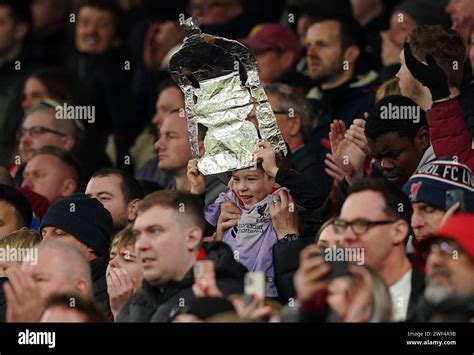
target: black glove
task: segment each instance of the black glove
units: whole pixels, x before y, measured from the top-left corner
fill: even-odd
[[[450,93],[447,77],[444,71],[439,67],[431,54],[426,55],[426,61],[429,65],[425,65],[417,60],[413,55],[409,44],[405,41],[404,48],[405,63],[410,72],[416,80],[418,80],[422,85],[427,87],[431,91],[433,101],[449,97]]]

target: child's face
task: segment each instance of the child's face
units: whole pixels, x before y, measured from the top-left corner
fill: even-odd
[[[239,170],[232,173],[232,189],[242,201],[245,207],[249,208],[261,201],[269,194],[272,193],[274,185],[274,180],[264,173],[262,169],[247,168],[245,169]]]

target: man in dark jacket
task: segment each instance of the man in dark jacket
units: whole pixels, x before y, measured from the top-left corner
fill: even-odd
[[[133,227],[137,236],[136,249],[139,261],[144,271],[144,280],[141,291],[128,302],[117,316],[116,322],[166,322],[170,320],[172,311],[186,306],[188,301],[195,298],[192,288],[194,282],[193,273],[193,266],[197,260],[205,259],[214,261],[217,286],[226,297],[231,294],[243,292],[243,279],[247,269],[242,265],[235,261],[230,247],[220,242],[210,244],[202,249],[202,241],[205,222],[202,203],[199,198],[190,194],[178,191],[159,191],[145,197],[138,207],[136,220]]]
[[[113,234],[113,221],[111,215],[98,200],[88,197],[83,194],[76,194],[69,197],[59,200],[50,207],[44,217],[41,224],[41,233],[43,237],[43,241],[54,240],[61,240],[75,247],[80,250],[90,264],[94,295],[96,299],[103,307],[107,316],[110,312],[108,302],[109,297],[107,293],[106,276],[105,276],[108,263],[108,253],[112,232]]]
[[[309,91],[308,96],[316,113],[320,116],[319,120],[314,122],[310,138],[306,145],[309,152],[317,154],[321,161],[326,153],[321,144],[321,140],[328,137],[331,122],[337,118],[343,120],[349,127],[354,119],[363,117],[364,113],[370,110],[374,103],[374,95],[365,88],[377,78],[370,73],[361,78],[356,75],[355,66],[361,52],[360,37],[360,28],[354,23],[347,20],[333,19],[326,19],[314,23],[308,30],[306,37],[307,47],[307,56],[309,75],[318,84]]]

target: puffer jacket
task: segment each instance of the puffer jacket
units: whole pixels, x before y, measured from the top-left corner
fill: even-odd
[[[170,281],[162,288],[153,287],[147,281],[143,281],[142,288],[140,292],[127,302],[116,318],[116,322],[168,322],[172,317],[172,311],[184,306],[191,300],[195,298],[192,288],[194,279],[192,267],[181,281]],[[227,296],[232,294],[243,293],[243,284],[244,276],[247,270],[243,265],[234,260],[233,254],[229,246],[221,241],[204,245],[204,250],[206,254],[205,260],[213,260],[215,267],[217,286],[224,295]]]

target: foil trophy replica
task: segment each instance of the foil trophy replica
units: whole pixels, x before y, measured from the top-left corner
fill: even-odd
[[[183,92],[185,100],[185,110],[188,122],[189,138],[193,157],[198,160],[198,169],[204,175],[217,174],[254,166],[253,153],[258,147],[259,139],[266,139],[276,153],[286,155],[287,149],[266,95],[260,83],[256,58],[248,48],[235,41],[203,34],[197,25],[195,17],[180,21],[186,36],[182,48],[171,57],[169,68],[172,76]],[[205,155],[199,157],[198,137],[198,129],[205,131],[204,145]],[[258,131],[249,118],[250,113],[254,113],[258,123]]]

